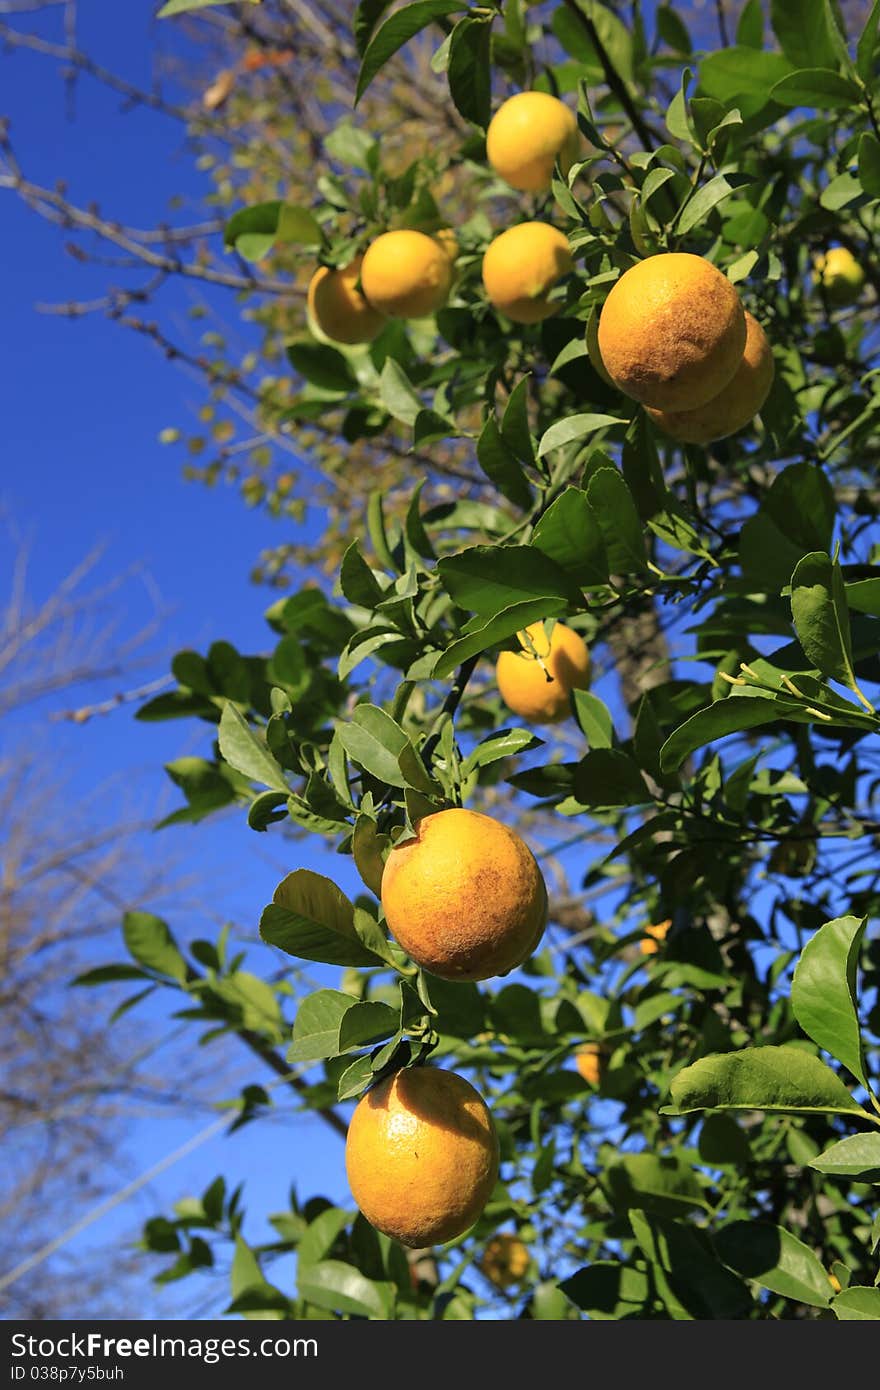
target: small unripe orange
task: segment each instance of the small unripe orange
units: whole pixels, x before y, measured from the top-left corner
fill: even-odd
[[[590,1084],[597,1087],[600,1083],[603,1069],[603,1057],[601,1048],[599,1044],[591,1043],[578,1048],[575,1054],[575,1065],[582,1078]]]
[[[643,955],[656,954],[665,940],[672,925],[671,918],[658,924],[648,925],[645,929],[645,933],[640,942],[640,949]]]
[[[510,1233],[503,1232],[495,1235],[488,1242],[478,1264],[482,1273],[498,1288],[506,1288],[521,1283],[529,1268],[530,1258],[527,1247],[519,1237]]]

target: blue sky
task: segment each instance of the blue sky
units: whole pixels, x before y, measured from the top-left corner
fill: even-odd
[[[166,615],[147,666],[77,698],[76,704],[166,674],[171,652],[223,637],[246,651],[266,650],[271,636],[261,617],[272,596],[247,582],[259,548],[282,539],[279,525],[245,508],[234,490],[184,482],[179,452],[157,443],[162,427],[189,420],[201,401],[198,387],[166,362],[149,343],[96,315],[74,322],[34,311],[36,303],[86,299],[104,288],[113,271],[85,268],[63,253],[62,235],[7,193],[0,203],[3,325],[0,358],[3,452],[0,461],[0,514],[31,542],[30,594],[42,600],[97,542],[106,547],[95,578],[104,581],[139,565],[150,580],[133,575],[112,602],[121,633],[133,633],[151,616],[156,590]],[[12,135],[27,178],[50,187],[63,175],[72,201],[85,206],[93,199],[133,225],[154,226],[176,193],[196,199],[203,190],[175,123],[155,113],[120,112],[120,99],[85,78],[77,87],[75,120],[67,119],[62,85],[47,59],[20,52],[0,60],[0,109],[13,115]],[[347,1202],[341,1142],[310,1115],[272,1124],[270,1144],[262,1126],[214,1139],[80,1239],[85,1245],[135,1233],[140,1221],[224,1171],[233,1183],[245,1179],[255,1213],[285,1209],[289,1185]],[[197,748],[190,724],[136,724],[131,706],[85,724],[43,723],[54,765],[64,767],[71,798],[84,800],[101,787],[102,816],[159,815],[180,800],[161,769],[164,762]],[[343,886],[354,887],[348,865],[318,843],[254,835],[237,812],[230,818],[142,837],[145,854],[183,860],[208,908],[253,933],[260,909],[285,871],[305,864],[335,872]],[[80,5],[80,47],[147,88],[153,42],[150,0],[127,0],[124,6],[94,0]],[[160,1118],[132,1124],[119,1182],[146,1169],[203,1127],[211,1117],[202,1111],[190,1117]],[[181,937],[215,932],[192,907],[169,918]],[[183,314],[191,301],[185,286],[165,290],[165,313]],[[84,1004],[109,1011],[120,997],[114,990],[84,996]],[[12,548],[4,528],[0,548],[4,590]],[[265,1080],[256,1062],[249,1079]]]

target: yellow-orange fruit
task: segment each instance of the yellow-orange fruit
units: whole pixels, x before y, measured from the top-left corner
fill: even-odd
[[[671,919],[667,919],[661,923],[647,926],[645,930],[645,934],[640,941],[640,950],[644,955],[654,954],[658,952],[662,943],[664,942],[672,924]]]
[[[598,1086],[601,1079],[603,1059],[600,1044],[586,1044],[576,1050],[575,1057],[576,1068],[583,1079],[593,1086]]]
[[[741,362],[746,340],[745,314],[736,289],[726,277],[706,259],[689,253],[664,253],[644,259],[626,271],[614,285],[603,307],[598,330],[598,345],[605,368],[621,392],[653,408],[670,411],[695,410],[718,395],[730,381]]]
[[[418,821],[415,837],[396,846],[385,861],[380,897],[390,931],[414,962],[437,976],[451,980],[480,980],[503,974],[521,964],[536,948],[546,926],[547,896],[543,877],[534,857],[519,834],[487,815],[459,808],[434,813]]]
[[[346,1145],[346,1168],[351,1191],[361,1212],[375,1228],[414,1249],[448,1241],[464,1233],[478,1219],[497,1181],[499,1162],[498,1138],[491,1115],[481,1096],[467,1080],[452,1071],[429,1067],[403,1069],[367,1092],[357,1105],[348,1130]]]
[[[401,229],[381,234],[368,248],[364,257],[361,272],[362,289],[371,306],[383,314],[406,319],[426,316],[436,311],[446,303],[452,282],[452,266],[448,253],[434,238],[416,230]]]
[[[558,161],[563,173],[567,173],[577,153],[579,141],[576,117],[568,107],[556,97],[542,92],[525,92],[513,96],[503,103],[490,122],[487,132],[486,148],[488,160],[494,171],[512,187],[522,191],[538,192],[550,189],[554,165]]]
[[[763,407],[774,379],[774,363],[770,344],[762,327],[750,313],[746,312],[746,344],[740,364],[728,385],[708,403],[694,410],[682,411],[660,411],[646,406],[647,412],[662,431],[678,442],[704,444],[725,438],[744,428]]]
[[[478,1263],[481,1272],[498,1288],[505,1288],[521,1283],[529,1268],[530,1258],[527,1247],[519,1237],[510,1233],[498,1233],[489,1240]]]
[[[523,648],[520,652],[504,651],[499,655],[496,666],[496,677],[502,699],[513,712],[532,723],[553,723],[565,718],[570,712],[569,696],[572,689],[588,689],[590,677],[590,658],[588,648],[578,633],[557,621],[548,640],[543,622],[533,623],[518,636]]]
[[[842,306],[854,303],[859,297],[865,281],[865,272],[850,250],[845,247],[835,247],[816,257],[815,265],[818,278],[823,287],[828,298],[834,304]]]
[[[386,321],[385,317],[370,305],[358,287],[363,257],[359,256],[343,269],[331,269],[322,265],[316,270],[309,283],[307,294],[308,309],[316,325],[327,338],[340,343],[350,345],[368,342],[377,336]]]
[[[572,271],[573,263],[567,239],[562,232],[546,223],[526,222],[510,228],[491,242],[484,255],[482,271],[483,283],[490,302],[515,323],[536,323],[557,312],[559,304],[547,301],[549,293],[560,279]]]
[[[432,234],[433,238],[441,247],[449,258],[451,262],[455,262],[459,254],[460,249],[457,237],[455,231],[450,227],[445,227]]]

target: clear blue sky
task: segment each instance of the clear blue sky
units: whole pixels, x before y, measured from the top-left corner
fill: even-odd
[[[97,315],[75,322],[34,312],[36,303],[86,299],[103,290],[114,272],[83,267],[63,253],[63,236],[8,193],[0,198],[3,333],[0,337],[0,403],[3,425],[0,508],[31,541],[31,596],[43,599],[97,541],[107,546],[98,576],[109,579],[137,563],[149,574],[167,611],[152,663],[123,686],[166,674],[171,652],[223,637],[247,651],[266,650],[272,637],[261,616],[272,596],[247,582],[259,549],[283,538],[279,525],[245,508],[234,490],[184,482],[179,452],[156,441],[164,425],[188,422],[201,401],[198,387],[166,362],[150,344]],[[198,198],[202,189],[175,122],[138,109],[122,115],[120,99],[86,78],[77,87],[75,120],[67,119],[62,85],[51,62],[27,53],[0,58],[0,112],[13,115],[12,135],[27,178],[51,186],[63,175],[72,201],[84,206],[94,199],[120,219],[148,228],[166,214],[172,194]],[[212,1140],[81,1240],[88,1243],[135,1232],[141,1220],[225,1172],[233,1183],[244,1179],[255,1214],[286,1208],[289,1186],[348,1202],[340,1141],[310,1115]],[[142,840],[145,854],[184,860],[214,912],[255,934],[258,913],[284,871],[305,864],[335,874],[343,886],[355,887],[347,864],[314,840],[292,843],[276,835],[256,836],[238,814],[198,827],[173,828]],[[87,797],[104,784],[103,815],[158,814],[179,802],[161,764],[194,748],[191,724],[136,724],[131,706],[83,725],[45,724],[53,760],[67,770],[71,798]],[[79,6],[81,48],[146,88],[156,31],[151,25],[152,0],[89,0]],[[190,1118],[154,1119],[133,1124],[121,1173],[137,1175],[206,1125],[204,1111]],[[134,632],[153,610],[144,583],[134,578],[123,586],[115,612],[122,634]],[[164,313],[182,316],[192,299],[185,285],[165,290]],[[167,914],[182,937],[212,933],[191,909],[184,917]],[[121,995],[102,991],[83,997],[84,1006],[110,1010]],[[10,557],[5,529],[0,544],[4,589]],[[58,38],[61,11],[42,31]],[[254,967],[273,965],[258,947]],[[114,694],[118,680],[88,695]],[[255,1062],[250,1079],[266,1079]],[[164,25],[163,44],[176,43]]]

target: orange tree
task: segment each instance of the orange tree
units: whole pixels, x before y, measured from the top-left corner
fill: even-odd
[[[382,166],[382,132],[341,117],[330,146],[344,173],[322,180],[309,206],[277,200],[240,208],[225,228],[229,253],[312,278],[310,326],[286,346],[294,378],[286,423],[334,422],[339,462],[364,439],[390,438],[415,462],[404,508],[371,491],[331,592],[311,582],[271,606],[272,653],[242,656],[225,642],[174,659],[178,688],[145,706],[140,717],[203,719],[217,735],[211,756],[172,765],[190,820],[240,801],[252,831],[318,834],[353,859],[364,889],[353,901],[328,879],[303,868],[286,875],[260,918],[262,941],[293,959],[280,984],[245,975],[217,941],[181,953],[166,923],[141,915],[127,919],[128,973],[188,995],[187,1016],[235,1032],[341,1133],[355,1100],[368,1171],[349,1171],[373,1220],[315,1196],[278,1215],[272,1246],[250,1245],[244,1196],[215,1181],[202,1198],[148,1224],[144,1241],[181,1277],[234,1242],[230,1311],[250,1316],[473,1317],[481,1310],[537,1318],[880,1318],[876,1252],[878,949],[865,927],[877,904],[875,791],[880,573],[876,555],[880,157],[880,3],[848,34],[837,4],[749,0],[719,49],[696,52],[677,6],[627,17],[597,0],[542,5],[362,2],[352,26],[360,61],[354,105],[388,61],[428,34],[463,134],[391,174]],[[552,892],[548,931],[526,846],[501,823],[516,820],[553,885],[557,861],[579,878],[577,930]],[[391,1141],[393,1109],[453,1138],[422,1174]],[[450,1234],[449,1222],[402,1227],[398,1216],[426,1198],[462,1210],[445,1245],[405,1255],[423,1229]],[[426,506],[422,487],[451,449],[481,471]],[[454,1100],[422,1099],[436,1067],[467,1075]],[[570,115],[538,101],[519,122],[505,100],[520,90],[561,99]],[[273,1256],[297,1251],[297,1291],[272,1283]],[[260,1123],[269,1095],[256,1084],[243,1094],[238,1122]],[[301,995],[296,961],[326,965],[328,987]],[[494,1120],[498,1149],[472,1150],[483,1097]],[[512,1236],[527,1248],[514,1269],[484,1274]],[[457,187],[462,216],[441,215],[430,181]],[[604,700],[586,686],[588,668],[604,674]],[[206,0],[170,0],[168,15],[200,7]],[[560,633],[579,658],[565,666]]]

